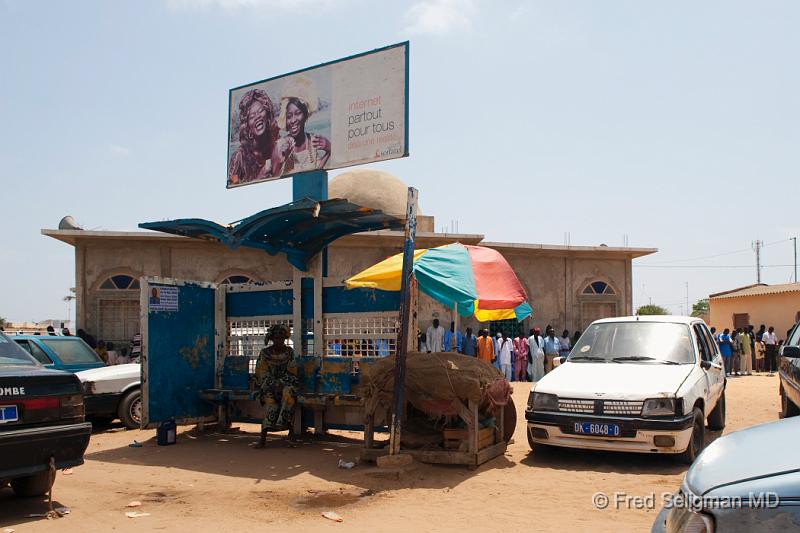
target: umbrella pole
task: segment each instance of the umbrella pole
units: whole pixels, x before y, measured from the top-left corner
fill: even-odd
[[[404,391],[405,387],[406,356],[408,351],[409,332],[411,309],[412,270],[414,255],[414,243],[416,231],[416,219],[418,192],[415,188],[409,186],[407,204],[401,285],[400,304],[400,325],[397,344],[397,354],[395,358],[393,408],[390,430],[390,444],[389,449],[390,455],[397,455],[400,451],[401,430],[403,414],[405,409]]]
[[[453,310],[454,316],[453,320],[454,324],[454,328],[450,349],[453,352],[458,352],[457,342],[457,338],[460,326],[460,318],[458,312],[458,304],[454,302]]]

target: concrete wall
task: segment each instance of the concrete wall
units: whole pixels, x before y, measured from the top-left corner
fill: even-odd
[[[94,333],[99,330],[99,306],[104,298],[138,300],[138,290],[110,291],[98,289],[104,280],[116,274],[126,274],[137,278],[141,276],[158,276],[189,280],[218,282],[231,275],[245,275],[260,281],[292,279],[293,273],[284,256],[272,256],[262,251],[245,248],[231,250],[219,243],[173,239],[108,239],[81,240],[76,247],[77,325]],[[596,317],[593,313],[599,310],[614,315],[631,314],[631,258],[624,256],[609,257],[605,254],[506,247],[499,247],[525,287],[534,311],[534,317],[520,324],[526,333],[532,327],[552,324],[558,331],[583,329]],[[330,247],[328,253],[328,279],[341,281],[401,250],[401,238],[375,235],[369,238],[342,239]],[[453,312],[421,294],[418,307],[419,326],[424,331],[436,315],[446,327],[453,318]],[[605,281],[614,289],[615,295],[583,295],[582,291],[587,284],[597,280]],[[462,320],[462,328],[469,326],[476,331],[483,326],[472,319]]]
[[[789,292],[769,295],[728,298],[710,298],[710,325],[716,327],[720,331],[725,328],[733,328],[733,314],[748,313],[750,322],[756,329],[762,324],[768,327],[773,326],[779,339],[785,339],[787,330],[795,324],[800,308],[800,292]]]

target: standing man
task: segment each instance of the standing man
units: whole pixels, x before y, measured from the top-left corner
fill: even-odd
[[[530,335],[528,339],[529,361],[529,373],[532,381],[539,381],[544,375],[544,363],[545,359],[544,350],[544,341],[542,337],[540,328],[536,327],[530,331]]]
[[[455,351],[460,353],[463,339],[463,336],[460,331],[455,333],[455,324],[452,320],[449,331],[446,331],[444,337],[444,351],[448,352]]]
[[[763,336],[766,332],[766,328],[764,324],[761,324],[759,329],[756,334],[756,338],[755,336],[756,341],[762,341],[763,343]]]
[[[763,334],[762,339],[765,345],[766,352],[765,359],[766,369],[769,375],[773,375],[773,373],[777,368],[777,355],[778,339],[774,332],[774,327],[770,326],[767,332]]]
[[[751,371],[756,371],[756,348],[755,344],[756,342],[754,328],[751,324],[747,326],[747,331],[750,341],[751,365]]]
[[[719,335],[718,344],[719,344],[720,352],[723,357],[725,372],[727,376],[730,376],[732,372],[732,364],[733,346],[729,329],[725,328],[722,334]]]
[[[517,335],[513,341],[513,348],[515,356],[514,377],[515,381],[527,381],[528,349],[528,344],[527,339],[520,328]]]
[[[739,335],[741,358],[741,373],[748,376],[752,374],[753,367],[752,362],[752,340],[748,328],[744,328],[742,332]]]
[[[488,330],[482,329],[476,343],[478,359],[485,362],[490,365],[492,364],[495,359],[495,353],[493,339],[488,334]]]
[[[466,330],[466,333],[462,341],[460,353],[464,355],[476,357],[477,353],[477,340],[476,336],[472,334],[472,330],[469,326]]]
[[[499,347],[498,352],[498,358],[500,366],[500,369],[507,381],[511,382],[513,377],[512,354],[512,340],[508,338],[506,333],[504,331],[498,343]]]
[[[443,341],[444,341],[445,330],[440,325],[439,319],[435,318],[433,321],[432,326],[429,326],[426,332],[427,351],[428,353],[435,352],[442,352],[444,347]]]
[[[555,336],[553,327],[548,325],[546,329],[546,335],[543,342],[543,346],[545,358],[545,375],[554,369],[554,359],[559,356],[560,350],[560,341]]]

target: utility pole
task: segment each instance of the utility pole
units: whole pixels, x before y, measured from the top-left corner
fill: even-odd
[[[796,283],[798,282],[797,275],[797,237],[792,237],[791,240],[793,241],[794,257],[794,282]]]
[[[753,244],[753,248],[755,252],[756,256],[757,279],[757,283],[760,284],[761,282],[761,271],[760,254],[760,250],[763,244],[762,240],[756,240]]]
[[[405,233],[403,252],[400,304],[400,326],[398,336],[394,373],[393,409],[391,417],[389,455],[399,455],[403,418],[403,414],[405,410],[405,390],[406,358],[410,333],[412,277],[416,229],[417,223],[416,219],[418,198],[418,190],[409,186],[408,191]]]
[[[686,313],[687,316],[691,314],[689,306],[689,286],[688,282],[689,281],[685,282],[685,288],[686,292],[685,293]]]

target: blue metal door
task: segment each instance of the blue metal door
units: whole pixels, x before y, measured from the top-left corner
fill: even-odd
[[[216,321],[219,314],[217,288],[216,284],[149,278],[141,282],[142,335],[142,355],[143,427],[157,427],[159,423],[170,420],[180,424],[196,423],[214,419],[214,407],[200,397],[200,391],[215,388],[215,364],[218,341]]]

